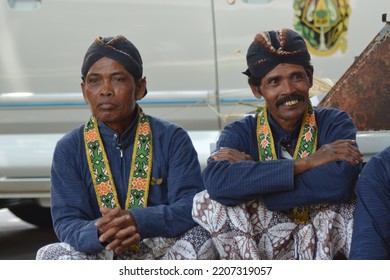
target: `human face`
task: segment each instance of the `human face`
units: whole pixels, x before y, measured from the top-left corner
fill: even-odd
[[[295,126],[305,112],[309,101],[309,91],[311,84],[303,66],[294,64],[279,64],[265,76],[263,77],[259,86],[251,85],[252,92],[259,98],[263,97],[265,99],[267,107],[273,119],[287,131],[292,131]]]
[[[107,57],[103,57],[91,66],[84,80],[81,84],[84,99],[89,105],[93,116],[97,119],[103,122],[118,133],[123,133],[132,123],[135,116],[135,112],[136,100],[140,100],[144,95],[146,85],[146,81],[142,79],[135,81],[134,77],[119,63]]]

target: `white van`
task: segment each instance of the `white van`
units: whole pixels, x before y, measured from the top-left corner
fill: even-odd
[[[254,98],[248,87],[246,78],[242,73],[246,68],[245,54],[256,32],[286,27],[297,30],[305,37],[310,49],[316,77],[329,82],[329,87],[338,80],[383,26],[381,15],[389,10],[389,0],[371,1],[361,0],[332,1],[270,0],[70,0],[1,0],[0,6],[0,208],[8,207],[12,212],[27,222],[41,226],[50,226],[50,169],[52,153],[57,140],[65,133],[88,120],[89,111],[80,91],[80,68],[85,51],[97,36],[124,35],[138,47],[144,62],[144,73],[148,82],[148,94],[140,103],[146,113],[177,123],[188,130],[197,150],[202,167],[206,164],[211,145],[216,141],[219,131],[230,121],[254,112],[262,101]],[[327,25],[317,26],[315,17],[321,11],[327,14]],[[330,88],[318,90],[326,92]]]

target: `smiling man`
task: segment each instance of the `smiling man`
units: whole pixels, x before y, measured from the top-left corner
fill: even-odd
[[[352,120],[347,113],[332,108],[320,109],[312,107],[309,97],[309,90],[313,83],[313,70],[310,57],[303,38],[296,32],[286,29],[258,33],[247,52],[248,69],[244,73],[249,77],[248,81],[253,94],[258,98],[264,98],[265,106],[255,115],[248,116],[225,127],[217,143],[217,148],[208,161],[208,165],[202,173],[207,192],[202,192],[196,196],[193,211],[193,218],[211,233],[222,258],[231,259],[238,258],[251,259],[332,259],[341,255],[348,256],[354,203],[352,199],[362,157],[355,142],[356,130]]]
[[[37,254],[37,259],[99,259],[103,258],[126,259],[198,259],[200,250],[208,251],[211,259],[213,251],[209,250],[208,233],[193,221],[191,215],[192,201],[195,194],[204,189],[197,154],[186,131],[178,126],[145,114],[137,102],[146,95],[146,81],[143,75],[142,59],[136,47],[123,36],[104,38],[100,37],[96,39],[87,51],[82,66],[82,80],[81,87],[85,101],[89,104],[92,115],[86,124],[71,131],[59,140],[55,149],[52,165],[51,182],[51,205],[54,228],[61,243],[50,244],[40,249]]]

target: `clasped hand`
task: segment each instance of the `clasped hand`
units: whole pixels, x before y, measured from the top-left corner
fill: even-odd
[[[125,249],[130,246],[138,243],[141,239],[140,235],[138,232],[137,226],[134,218],[129,211],[118,208],[113,209],[105,207],[102,207],[99,209],[103,217],[96,222],[95,225],[98,230],[99,234],[99,242],[108,244],[105,249],[108,250],[113,250],[117,253],[121,253]]]

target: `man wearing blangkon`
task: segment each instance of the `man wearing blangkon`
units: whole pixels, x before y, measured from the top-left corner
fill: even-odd
[[[193,218],[211,233],[219,251],[221,258],[232,259],[329,259],[348,256],[352,226],[353,198],[353,189],[358,176],[362,155],[355,144],[356,128],[347,113],[334,109],[319,109],[312,106],[309,97],[309,91],[313,83],[313,69],[310,56],[303,38],[297,33],[288,29],[258,33],[247,52],[247,62],[248,68],[244,73],[249,77],[248,81],[253,94],[258,98],[264,98],[266,104],[257,115],[250,116],[226,126],[219,138],[216,151],[212,154],[203,173],[203,177],[207,192],[202,192],[196,195],[193,210]]]
[[[61,243],[50,244],[40,249],[37,254],[37,259],[99,259],[103,258],[126,259],[199,259],[199,251],[213,252],[206,247],[211,244],[206,242],[207,234],[192,220],[191,210],[194,194],[204,189],[196,152],[188,135],[183,129],[175,125],[145,114],[137,103],[146,93],[146,81],[143,75],[143,66],[141,57],[136,47],[122,35],[117,37],[97,38],[88,49],[83,62],[81,87],[85,101],[89,104],[92,114],[89,121],[65,135],[56,145],[52,166],[51,208],[55,231]]]

